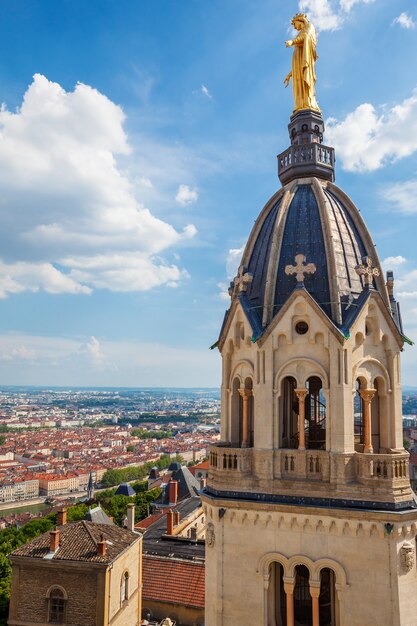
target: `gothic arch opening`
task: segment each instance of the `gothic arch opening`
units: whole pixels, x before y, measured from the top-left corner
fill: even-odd
[[[320,378],[316,376],[311,376],[307,381],[306,385],[308,392],[305,409],[306,427],[305,442],[306,440],[306,448],[311,449],[325,450],[326,446],[326,407],[325,398],[322,391],[322,382]]]

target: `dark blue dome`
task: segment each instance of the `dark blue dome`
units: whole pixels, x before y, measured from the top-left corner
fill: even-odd
[[[381,266],[372,240],[359,212],[350,199],[332,182],[310,177],[289,183],[268,202],[255,224],[247,244],[238,273],[249,277],[246,282],[232,284],[232,298],[238,297],[252,325],[255,339],[260,336],[297,287],[306,290],[335,325],[342,329],[348,323],[356,307],[352,307],[368,289],[364,276],[356,270],[368,256],[377,275],[373,277],[371,287],[379,292],[387,306],[392,308],[384,280]],[[315,273],[305,273],[300,281],[287,269],[294,266],[296,255],[304,255],[306,264],[315,264]]]

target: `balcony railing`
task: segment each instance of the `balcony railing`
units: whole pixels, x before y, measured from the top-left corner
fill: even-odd
[[[345,499],[387,502],[409,501],[412,497],[409,475],[408,453],[372,454],[354,452],[347,454],[335,454],[322,450],[300,450],[294,449],[262,450],[234,447],[229,443],[223,442],[210,446],[208,485],[219,491],[235,491],[286,494],[304,493],[318,497],[336,497],[342,491]]]
[[[210,447],[210,453],[209,457],[210,461],[210,467],[216,470],[238,472],[250,472],[251,466],[252,450],[250,449],[228,447],[227,444],[218,444],[218,445]]]
[[[355,457],[356,463],[356,475],[359,482],[365,482],[367,485],[369,481],[373,482],[378,481],[390,481],[403,480],[409,482],[409,470],[408,453],[390,454],[375,454],[357,453]]]
[[[311,176],[318,175],[329,180],[334,180],[335,152],[333,148],[325,146],[319,143],[308,143],[310,144],[292,145],[285,151],[278,156],[278,172],[281,182],[285,183],[297,176]]]

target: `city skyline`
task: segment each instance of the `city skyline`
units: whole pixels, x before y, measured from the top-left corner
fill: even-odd
[[[417,341],[417,254],[414,244],[417,210],[411,201],[417,187],[415,167],[417,87],[408,69],[417,61],[417,14],[411,0],[400,1],[394,8],[388,0],[303,0],[286,5],[270,0],[255,7],[252,3],[216,0],[208,5],[189,0],[169,3],[124,1],[122,5],[100,0],[64,2],[43,1],[3,2],[0,8],[0,102],[0,183],[2,188],[0,258],[0,379],[3,385],[126,387],[214,387],[220,384],[220,360],[216,350],[207,349],[216,341],[225,309],[229,308],[228,283],[236,272],[244,242],[265,202],[280,186],[276,173],[276,155],[288,145],[287,126],[292,108],[292,94],[282,86],[292,60],[283,43],[291,32],[290,19],[297,10],[307,11],[319,29],[317,94],[327,125],[325,143],[336,148],[336,183],[347,191],[360,209],[374,237],[385,268],[394,270],[406,335]],[[416,353],[408,347],[403,355],[403,384],[415,386]]]

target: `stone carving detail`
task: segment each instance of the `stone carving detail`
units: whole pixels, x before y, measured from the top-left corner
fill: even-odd
[[[207,526],[206,531],[206,545],[209,547],[213,547],[215,543],[215,537],[214,524],[210,522]]]
[[[247,272],[247,267],[246,269],[242,264],[239,268],[237,276],[234,279],[230,284],[229,290],[229,295],[232,297],[246,291],[248,286],[252,282],[253,278],[251,273]]]
[[[368,287],[372,286],[373,278],[379,276],[380,272],[378,268],[373,267],[373,261],[368,255],[362,258],[363,263],[355,267],[355,270],[358,275],[364,277],[365,285]]]
[[[305,279],[304,274],[314,274],[316,271],[316,265],[313,263],[305,264],[306,258],[304,254],[297,254],[295,257],[296,266],[288,265],[285,268],[285,273],[288,275],[296,274],[296,279],[298,283],[303,283]]]
[[[400,562],[401,568],[403,572],[407,573],[413,569],[414,563],[414,550],[413,545],[409,543],[404,543],[400,550]]]

